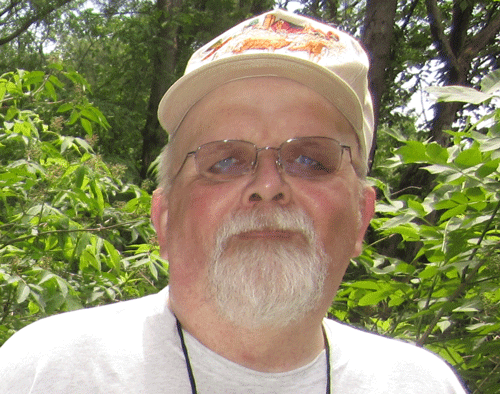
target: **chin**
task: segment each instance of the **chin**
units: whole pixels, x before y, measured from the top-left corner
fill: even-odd
[[[222,317],[236,325],[254,329],[266,327],[280,328],[300,320],[317,309],[324,296],[326,273],[330,260],[319,247],[299,247],[293,242],[253,241],[234,244],[213,260],[209,268],[210,292]]]

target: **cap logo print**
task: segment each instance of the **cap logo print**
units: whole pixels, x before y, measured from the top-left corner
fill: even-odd
[[[280,50],[287,51],[303,51],[308,53],[310,59],[314,61],[319,61],[322,55],[329,55],[331,51],[341,52],[344,47],[340,41],[340,37],[333,31],[323,31],[308,24],[298,25],[272,14],[268,14],[261,24],[261,18],[255,18],[243,27],[242,31],[236,33],[232,36],[219,40],[207,48],[200,56],[203,56],[202,61],[209,60],[217,60],[219,54],[224,53],[242,54],[250,50],[255,50],[275,52]]]
[[[192,56],[187,64],[184,76],[171,86],[162,99],[158,108],[158,118],[163,128],[172,135],[176,133],[185,116],[196,103],[212,91],[229,82],[247,78],[271,77],[288,79],[299,83],[311,89],[328,100],[338,109],[351,125],[358,137],[362,161],[366,161],[372,143],[373,133],[373,108],[368,87],[368,73],[369,65],[368,56],[358,41],[337,27],[300,15],[281,10],[273,10],[240,23],[198,49]]]

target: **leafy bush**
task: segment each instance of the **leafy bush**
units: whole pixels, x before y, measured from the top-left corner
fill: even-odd
[[[395,156],[387,165],[388,169],[416,163],[435,176],[432,191],[423,198],[409,194],[394,196],[383,182],[374,180],[382,195],[377,207],[379,216],[371,223],[381,238],[367,248],[357,262],[356,275],[344,283],[331,311],[332,315],[382,334],[414,342],[439,354],[454,366],[474,393],[500,393],[500,215],[498,211],[500,207],[500,109],[496,110],[475,124],[469,124],[465,130],[450,133],[454,144],[447,149],[433,142],[401,141],[404,145],[395,151]],[[461,87],[434,88],[434,92],[442,92],[444,100],[477,103],[494,97],[500,84],[500,70],[484,80],[482,91]],[[395,246],[390,256],[380,254],[380,245],[389,243]],[[413,258],[405,260],[401,256],[409,255]]]
[[[0,344],[16,331],[32,321],[51,314],[141,296],[163,287],[167,280],[167,264],[159,258],[152,228],[149,221],[150,197],[146,191],[133,184],[121,181],[127,169],[118,165],[107,165],[96,152],[99,144],[96,131],[105,131],[108,125],[104,115],[88,101],[89,88],[85,80],[75,72],[54,64],[49,72],[10,72],[0,77],[0,204],[0,302],[2,309],[0,316]],[[58,97],[63,95],[65,100],[58,101]]]

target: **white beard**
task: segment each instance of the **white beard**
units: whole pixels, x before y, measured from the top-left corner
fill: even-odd
[[[330,259],[319,244],[311,219],[302,210],[294,210],[278,208],[271,210],[252,210],[238,213],[225,222],[217,232],[214,251],[208,271],[210,290],[222,316],[234,324],[249,328],[275,327],[280,328],[300,319],[317,307],[324,292],[325,279]],[[269,229],[289,231],[303,235],[303,241],[299,242],[295,239],[270,239],[236,240],[233,236],[247,232]]]

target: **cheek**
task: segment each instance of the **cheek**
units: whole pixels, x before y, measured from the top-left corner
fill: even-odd
[[[312,209],[309,213],[315,222],[318,234],[325,250],[332,258],[335,263],[340,264],[348,263],[354,252],[359,224],[359,212],[357,191],[347,186],[347,183],[338,181],[334,184],[327,187],[321,187],[307,194],[311,197],[303,205]]]
[[[167,241],[176,251],[168,251],[171,260],[176,257],[196,263],[201,264],[205,261],[213,246],[213,237],[221,222],[231,210],[234,197],[229,195],[226,184],[218,184],[220,185],[186,187],[176,193],[177,198],[173,198],[169,205],[174,207],[169,213],[167,235]]]

